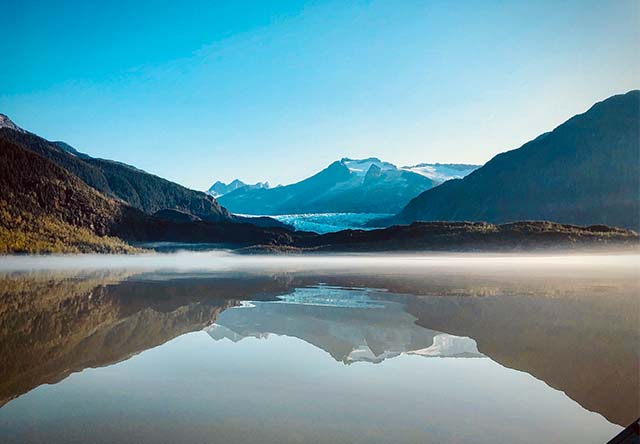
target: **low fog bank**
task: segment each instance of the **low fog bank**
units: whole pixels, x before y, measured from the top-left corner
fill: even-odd
[[[599,268],[640,271],[640,252],[626,250],[612,251],[557,253],[464,253],[396,254],[324,254],[302,255],[241,255],[226,251],[209,251],[205,252],[183,251],[168,253],[152,253],[136,255],[110,255],[98,254],[31,256],[0,256],[0,272],[51,270],[80,270],[121,269],[142,271],[159,270],[192,271],[322,271],[370,270],[387,269],[399,272],[441,268],[450,270],[461,269],[512,269],[545,268],[556,270],[568,267],[595,269]]]

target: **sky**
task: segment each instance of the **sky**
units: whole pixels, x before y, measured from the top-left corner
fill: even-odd
[[[119,160],[195,189],[206,189],[217,180],[269,181],[272,185],[296,182],[342,157],[361,158],[375,156],[399,165],[433,162],[484,163],[498,153],[518,147],[609,96],[640,87],[640,4],[637,0],[593,1],[333,1],[260,0],[256,1],[64,1],[0,0],[0,105],[0,110],[20,126],[51,140],[62,140],[93,156]]]

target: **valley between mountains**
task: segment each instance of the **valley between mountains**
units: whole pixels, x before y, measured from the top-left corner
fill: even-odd
[[[0,253],[137,252],[157,243],[228,248],[249,252],[370,251],[500,251],[637,245],[640,213],[640,91],[636,90],[606,99],[519,148],[495,156],[483,165],[427,163],[401,167],[377,158],[337,160],[313,176],[293,184],[271,187],[268,183],[246,184],[239,179],[227,184],[217,180],[206,193],[190,189],[121,162],[93,157],[61,141],[49,141],[20,127],[5,116],[0,114]],[[317,223],[319,215],[330,222]],[[316,225],[308,223],[315,214]]]

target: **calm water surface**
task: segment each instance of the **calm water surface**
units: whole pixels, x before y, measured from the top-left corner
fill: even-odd
[[[135,258],[50,258],[43,260],[0,258],[0,443],[483,443],[604,443],[640,414],[640,285],[638,279],[638,256],[549,257],[481,256],[400,257],[240,258],[224,254],[197,253]]]

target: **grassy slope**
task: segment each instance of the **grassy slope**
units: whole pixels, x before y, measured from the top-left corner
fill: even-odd
[[[85,184],[81,180],[44,158],[9,142],[0,141],[0,253],[32,253],[36,252],[53,253],[90,252],[118,253],[140,251],[117,238],[108,236],[112,224],[120,217],[122,209],[120,203],[105,197]]]

